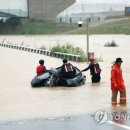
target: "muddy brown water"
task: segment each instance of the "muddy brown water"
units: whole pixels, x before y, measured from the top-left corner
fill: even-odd
[[[93,113],[100,109],[111,109],[110,99],[111,95],[110,86],[110,65],[107,64],[112,60],[105,59],[103,63],[101,63],[103,71],[102,74],[102,79],[101,83],[97,84],[92,84],[90,77],[89,72],[84,73],[87,77],[86,84],[78,87],[66,88],[68,87],[57,87],[49,88],[45,87],[37,88],[31,88],[30,81],[36,75],[35,69],[38,64],[39,59],[43,58],[48,69],[53,66],[54,67],[60,66],[63,62],[59,59],[53,58],[39,54],[35,54],[27,52],[0,47],[0,97],[1,95],[0,102],[0,122],[24,119],[39,118],[55,117],[62,116],[75,115]],[[127,86],[130,85],[128,76],[130,77],[129,71],[129,67],[124,66],[126,73],[124,73],[125,80]],[[86,67],[86,63],[72,63],[82,69]],[[104,55],[105,57],[109,56],[107,51]],[[122,54],[125,58],[125,51],[123,51]],[[129,90],[128,92],[128,103],[129,101]],[[129,103],[128,106],[129,109]],[[104,53],[106,52],[101,52]]]

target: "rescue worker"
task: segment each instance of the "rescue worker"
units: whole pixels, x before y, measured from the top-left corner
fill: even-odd
[[[67,59],[63,59],[63,65],[61,67],[61,78],[65,78],[69,79],[70,78],[74,78],[75,74],[75,70],[72,64],[68,63],[68,60]]]
[[[126,104],[126,89],[124,83],[124,81],[122,75],[122,71],[121,66],[122,62],[123,62],[121,58],[116,58],[116,60],[114,64],[112,65],[111,70],[111,86],[112,94],[111,101],[112,105],[117,105],[117,97],[119,91],[120,93],[120,104]]]
[[[100,76],[101,70],[99,64],[96,62],[95,61],[94,57],[90,57],[89,62],[90,62],[88,67],[81,71],[83,72],[89,70],[90,70],[90,72],[92,83],[96,83],[100,82],[101,77]]]
[[[40,61],[39,59],[39,64],[41,65],[37,66],[36,70],[37,76],[40,76],[42,74],[44,74],[42,73],[46,71],[46,67],[44,65],[44,60],[42,58]]]

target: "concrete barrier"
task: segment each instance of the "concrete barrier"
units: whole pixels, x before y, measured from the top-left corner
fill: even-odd
[[[26,47],[15,45],[10,44],[6,44],[0,43],[1,48],[2,47],[6,47],[14,49],[23,50],[21,51],[26,51],[39,54],[44,55],[50,56],[62,59],[66,58],[67,59],[71,61],[73,61],[80,62],[81,60],[81,59],[80,55],[69,54],[65,53],[56,52],[52,52],[48,50],[45,50],[33,48]]]
[[[28,48],[27,51],[30,52],[31,50],[31,48]]]
[[[26,46],[24,50],[27,51],[27,50]]]
[[[11,45],[11,48],[13,48],[13,45]]]
[[[24,47],[22,47],[23,52],[24,51]]]
[[[14,48],[15,50],[17,46],[14,46]]]

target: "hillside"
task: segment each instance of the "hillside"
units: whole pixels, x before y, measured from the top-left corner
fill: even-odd
[[[21,24],[17,24],[19,25],[15,26],[14,22],[13,25],[7,24],[4,25],[0,23],[0,29],[1,27],[0,34],[4,35],[5,34],[15,34],[13,35],[20,34],[26,35],[31,34],[86,34],[86,27],[85,22],[83,26],[84,27],[79,28],[77,24],[72,24],[62,23],[62,24],[54,22],[55,21],[46,20],[48,21],[34,20],[28,20],[22,19]],[[104,21],[96,23],[90,23],[89,26],[89,33],[92,34],[125,34],[129,35],[130,33],[130,18],[126,17],[128,18],[111,19]]]
[[[126,17],[126,18],[113,19],[107,20],[103,22],[95,23],[97,24],[91,24],[90,22],[89,27],[89,33],[92,34],[125,34],[129,35],[130,33],[130,18]],[[77,29],[70,32],[68,33],[73,34],[86,34],[86,29],[87,31],[85,24],[84,27],[80,28]]]

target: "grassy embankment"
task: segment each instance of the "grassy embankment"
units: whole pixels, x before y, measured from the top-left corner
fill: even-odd
[[[111,21],[107,23],[103,22],[105,23],[101,23],[94,25],[90,24],[89,29],[89,34],[125,34],[130,35],[130,18],[126,18],[128,19],[124,19],[117,21]],[[86,27],[82,28],[80,28],[76,30],[71,31],[70,34],[86,34]]]
[[[13,35],[21,34],[25,35],[34,34],[60,34],[66,32],[67,32],[76,28],[76,25],[75,24],[71,25],[73,24],[66,24],[64,23],[60,24],[50,20],[34,20],[22,19],[21,22],[21,24],[17,26],[13,25],[13,26],[10,24],[6,25],[8,24],[2,25],[0,24],[1,31],[0,29],[0,34],[15,34]]]

